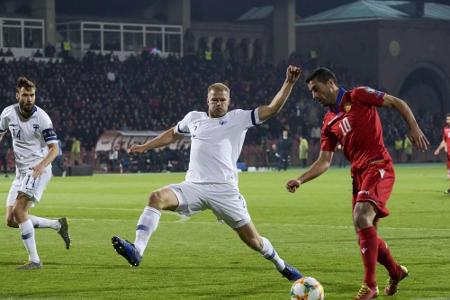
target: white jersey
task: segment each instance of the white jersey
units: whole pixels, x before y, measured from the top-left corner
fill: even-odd
[[[47,113],[35,105],[33,113],[29,119],[25,119],[20,115],[19,108],[19,104],[14,104],[5,108],[1,114],[0,119],[0,133],[6,132],[8,128],[12,136],[16,167],[21,173],[26,172],[29,168],[33,167],[42,161],[48,155],[48,148],[47,144],[57,143],[57,137],[53,129],[52,123]]]
[[[238,180],[236,165],[243,145],[248,128],[260,124],[257,109],[251,110],[245,110],[237,109],[229,112],[221,118],[212,118],[208,117],[207,113],[194,111],[188,113],[176,126],[176,132],[183,135],[190,135],[191,139],[191,146],[189,168],[186,175],[186,181],[197,183],[228,183],[237,184]]]

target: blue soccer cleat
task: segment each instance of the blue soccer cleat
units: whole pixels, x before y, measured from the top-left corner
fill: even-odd
[[[133,244],[125,240],[123,240],[117,236],[112,237],[112,244],[117,253],[125,258],[131,266],[137,267],[140,263],[142,258],[138,251]]]
[[[286,263],[285,264],[285,268],[281,271],[280,272],[282,275],[290,281],[293,282],[303,277],[303,275],[294,267]]]

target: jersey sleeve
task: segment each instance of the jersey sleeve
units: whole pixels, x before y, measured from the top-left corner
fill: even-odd
[[[48,144],[58,143],[58,139],[56,134],[53,128],[53,125],[49,116],[45,113],[41,117],[40,121],[40,125],[42,129],[42,136],[45,142]]]
[[[329,131],[327,126],[328,122],[324,121],[324,123],[322,127],[321,136],[321,141],[320,150],[323,151],[327,151],[334,152],[338,143],[337,137],[334,135]]]
[[[178,123],[175,128],[176,133],[180,134],[181,135],[188,136],[192,133],[190,133],[189,124],[191,119],[192,113],[192,112],[187,113],[184,118],[180,121]]]
[[[8,127],[5,110],[4,109],[0,116],[0,134],[6,132],[8,129]]]
[[[371,106],[382,106],[384,100],[383,100],[385,93],[380,91],[375,90],[369,87],[358,87],[354,89],[353,89],[351,93],[352,104],[354,102],[363,104]]]
[[[260,125],[262,123],[259,118],[258,113],[258,108],[256,108],[252,110],[247,110],[237,109],[233,111],[236,122],[242,126],[242,127],[247,128]]]

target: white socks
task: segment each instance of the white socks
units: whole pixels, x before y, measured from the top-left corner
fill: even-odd
[[[59,220],[52,220],[44,218],[31,215],[29,215],[29,221],[30,219],[34,227],[35,228],[51,228],[57,231],[61,228],[61,224],[57,221]]]
[[[142,256],[150,238],[152,234],[157,228],[160,220],[161,212],[153,207],[146,206],[138,221],[136,229],[136,238],[134,244],[136,248],[140,254]]]
[[[37,263],[41,262],[37,252],[35,240],[35,232],[32,221],[29,218],[28,220],[20,224],[19,225],[20,230],[21,232],[21,236],[25,247],[29,255],[29,260],[33,262]]]
[[[261,251],[260,252],[264,257],[265,258],[273,262],[275,266],[278,271],[282,271],[285,267],[285,261],[280,258],[278,254],[273,247],[269,240],[264,237],[261,237],[261,238],[263,242],[263,247]]]

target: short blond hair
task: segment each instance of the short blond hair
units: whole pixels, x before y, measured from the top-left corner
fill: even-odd
[[[228,86],[223,83],[218,82],[211,84],[208,88],[208,93],[212,90],[220,90],[225,91],[229,94],[230,94],[230,90]]]

